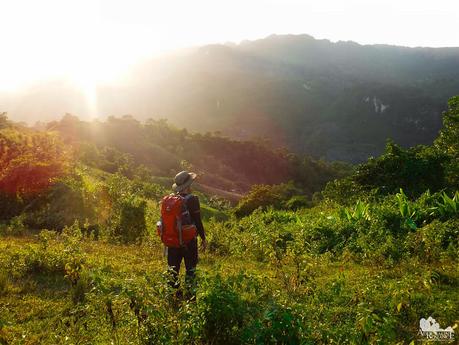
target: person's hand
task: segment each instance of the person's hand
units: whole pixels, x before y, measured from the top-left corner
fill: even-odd
[[[201,249],[204,253],[206,250],[207,246],[207,242],[204,238],[201,242]]]

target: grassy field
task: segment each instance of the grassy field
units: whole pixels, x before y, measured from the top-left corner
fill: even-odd
[[[199,267],[199,284],[196,302],[176,301],[166,283],[166,264],[161,244],[154,238],[139,245],[120,245],[80,238],[73,235],[56,236],[50,232],[40,235],[0,238],[0,343],[5,344],[129,344],[162,343],[375,343],[385,344],[408,343],[416,339],[419,318],[433,315],[444,328],[457,315],[459,274],[457,262],[445,260],[430,264],[422,263],[417,259],[407,260],[394,265],[359,264],[343,258],[336,260],[330,255],[310,257],[301,276],[297,277],[294,268],[288,265],[282,267],[235,255],[224,256],[213,253],[201,253]]]
[[[293,159],[298,180],[275,185],[256,185],[234,205],[227,197],[240,198],[230,188],[225,195],[216,189],[198,189],[208,245],[207,252],[200,255],[194,301],[178,297],[170,285],[170,276],[155,225],[160,216],[159,201],[169,190],[171,182],[162,177],[151,178],[151,172],[120,151],[91,147],[80,153],[81,162],[70,165],[67,151],[49,134],[30,134],[8,127],[3,131],[1,165],[5,172],[0,184],[0,344],[384,344],[416,344],[423,340],[418,334],[421,318],[433,317],[442,328],[453,327],[457,340],[459,329],[459,124],[459,97],[449,101],[449,111],[444,114],[444,127],[432,146],[420,146],[405,149],[388,140],[384,154],[358,166],[342,178],[329,181],[320,193],[311,193],[338,172],[323,165],[312,166]],[[243,158],[261,156],[244,149],[257,146],[243,144]],[[325,180],[316,172],[330,171]],[[265,168],[254,161],[254,171]]]

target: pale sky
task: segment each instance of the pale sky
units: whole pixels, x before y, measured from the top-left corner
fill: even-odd
[[[229,1],[209,0],[166,0],[162,1],[144,0],[0,0],[0,90],[13,90],[38,80],[62,76],[70,78],[84,87],[115,80],[127,67],[140,59],[179,48],[210,43],[239,42],[245,39],[258,39],[273,34],[309,34],[317,38],[326,38],[332,41],[351,40],[363,44],[382,43],[409,46],[427,46],[432,47],[459,46],[459,0],[286,0],[233,0]]]

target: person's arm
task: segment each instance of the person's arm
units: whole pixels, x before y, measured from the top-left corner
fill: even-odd
[[[189,205],[188,207],[192,220],[196,226],[198,234],[203,241],[205,241],[205,232],[201,217],[200,206],[199,200],[197,196],[193,196],[189,201]]]

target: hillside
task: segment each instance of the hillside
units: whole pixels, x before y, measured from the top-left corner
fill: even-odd
[[[35,228],[52,226],[60,229],[73,223],[74,219],[94,225],[101,221],[92,207],[108,212],[118,201],[119,194],[129,185],[132,193],[143,193],[151,198],[159,198],[169,190],[176,173],[182,170],[195,171],[198,175],[196,190],[209,200],[211,207],[216,205],[220,208],[228,203],[234,205],[255,185],[280,185],[289,196],[299,193],[303,194],[303,204],[326,186],[327,182],[349,175],[353,169],[351,165],[338,162],[330,163],[296,155],[284,150],[274,149],[264,142],[240,141],[209,133],[203,134],[190,132],[171,126],[165,121],[150,120],[142,123],[129,116],[119,118],[111,117],[104,121],[85,122],[72,115],[67,115],[60,120],[44,124],[38,129],[31,128],[9,121],[4,112],[0,117],[0,197],[5,199],[0,206],[0,220],[18,216],[26,210],[29,226]],[[122,180],[125,185],[118,192],[108,190],[121,188]]]
[[[384,153],[361,164],[348,176],[331,181],[307,203],[298,202],[306,195],[291,184],[253,186],[234,208],[221,199],[198,193],[202,206],[208,244],[206,251],[200,251],[196,286],[182,285],[183,289],[196,294],[196,300],[181,296],[168,284],[170,277],[161,242],[154,227],[160,215],[158,201],[168,190],[162,186],[164,177],[136,174],[130,176],[129,158],[112,148],[113,162],[103,148],[96,160],[87,165],[75,149],[84,142],[80,136],[90,124],[71,117],[51,125],[59,132],[39,132],[13,124],[2,114],[0,123],[0,344],[7,344],[260,344],[412,344],[425,340],[419,333],[421,319],[433,317],[453,344],[457,340],[459,293],[459,99],[459,95],[450,100],[448,111],[444,113],[442,130],[431,146],[420,145],[405,149],[388,140]]]
[[[67,81],[56,81],[29,89],[20,94],[0,95],[0,111],[7,111],[13,119],[30,121],[55,119],[68,112],[87,119],[91,107],[97,106],[97,115],[102,116],[131,114],[138,120],[168,118],[172,124],[200,132],[219,131],[233,138],[246,139],[266,137],[276,146],[285,146],[298,153],[334,160],[360,162],[382,153],[386,138],[390,137],[404,147],[432,142],[441,126],[441,112],[446,109],[447,99],[459,92],[459,48],[411,48],[383,45],[360,45],[353,42],[331,42],[327,40],[317,40],[307,35],[274,35],[264,39],[233,44],[204,46],[178,52],[168,56],[147,61],[132,67],[121,84],[99,86],[96,91],[97,104],[87,104],[84,94]]]
[[[224,137],[217,133],[208,133],[204,134],[191,132],[170,125],[164,120],[155,121],[150,119],[143,123],[130,116],[125,116],[120,118],[110,117],[104,122],[99,121],[87,122],[79,120],[76,116],[67,115],[59,121],[49,123],[46,127],[51,132],[57,132],[64,142],[71,146],[79,159],[86,164],[111,173],[120,171],[131,179],[135,174],[168,177],[174,176],[176,172],[185,169],[196,171],[199,175],[199,181],[209,188],[216,188],[228,192],[245,193],[255,184],[278,184],[292,180],[310,196],[324,187],[327,182],[350,172],[351,166],[339,162],[329,163],[298,155],[293,154],[284,149],[274,149],[267,142],[241,141]]]

